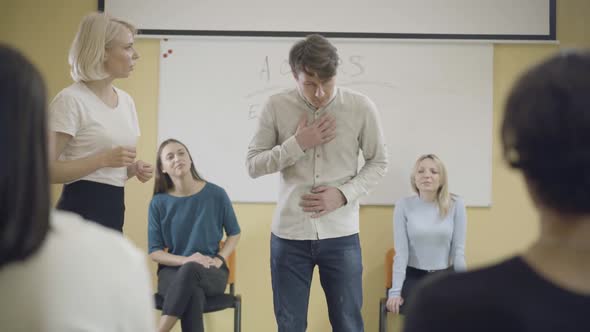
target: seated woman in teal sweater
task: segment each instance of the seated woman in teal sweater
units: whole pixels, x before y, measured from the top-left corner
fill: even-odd
[[[159,331],[169,331],[180,318],[183,332],[204,330],[202,315],[207,296],[222,294],[225,289],[229,272],[225,260],[235,248],[240,236],[240,229],[229,198],[224,189],[212,183],[204,181],[198,174],[189,151],[184,144],[174,139],[168,139],[160,145],[158,152],[154,193],[149,209],[148,242],[150,258],[161,265],[158,272],[158,292],[164,299],[159,327]],[[219,243],[223,236],[223,230],[228,235],[223,248],[219,250]]]

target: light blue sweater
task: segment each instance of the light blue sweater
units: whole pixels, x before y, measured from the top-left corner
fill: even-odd
[[[394,241],[395,255],[393,269],[393,284],[388,296],[400,296],[405,277],[407,266],[425,270],[438,270],[445,269],[452,265],[456,271],[462,271],[466,269],[465,257],[466,221],[466,213],[463,200],[456,196],[452,196],[451,206],[447,215],[443,220],[440,216],[437,204],[433,202],[427,202],[415,195],[401,199],[396,203],[394,213]]]

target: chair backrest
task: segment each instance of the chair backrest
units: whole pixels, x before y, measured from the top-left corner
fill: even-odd
[[[386,290],[390,289],[392,286],[392,272],[393,262],[395,254],[395,250],[391,247],[387,252],[385,256],[385,265],[384,263],[385,271],[385,286]]]
[[[228,283],[229,285],[233,285],[235,283],[236,273],[236,253],[237,249],[234,249],[230,256],[226,259],[226,262],[229,270]],[[223,248],[224,244],[224,241],[220,241],[220,248]]]

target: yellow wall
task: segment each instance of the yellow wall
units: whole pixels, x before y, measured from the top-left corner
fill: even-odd
[[[67,52],[81,17],[96,8],[97,0],[0,0],[0,42],[8,43],[22,50],[39,67],[47,82],[50,98],[71,82],[68,72]],[[472,267],[490,263],[514,254],[528,245],[538,232],[535,213],[525,192],[521,178],[504,166],[501,157],[498,138],[495,134],[493,150],[493,206],[489,208],[468,208],[467,262]],[[237,290],[244,298],[243,317],[243,330],[247,332],[276,330],[272,307],[272,294],[270,288],[269,249],[270,225],[274,204],[236,204],[235,209],[244,232],[238,248]],[[551,44],[499,44],[494,46],[494,133],[498,132],[504,98],[515,77],[526,67],[555,52],[560,47],[590,47],[590,0],[558,0],[557,29],[561,45]],[[384,293],[384,253],[392,244],[392,207],[362,207],[361,212],[361,237],[364,265],[364,293],[365,305],[363,311],[367,331],[376,331],[378,324],[378,300]],[[154,161],[156,148],[159,42],[154,39],[140,39],[135,43],[142,57],[130,79],[115,82],[118,86],[130,93],[136,101],[142,133],[138,148],[140,158],[150,161]],[[152,182],[143,185],[133,180],[126,186],[126,202],[127,208],[125,234],[141,248],[146,249],[146,231],[147,207],[151,194]],[[330,331],[326,306],[316,272],[309,309],[309,331]],[[207,315],[206,323],[210,330],[229,331],[233,315],[228,311]],[[59,188],[54,187],[54,197],[59,193]]]

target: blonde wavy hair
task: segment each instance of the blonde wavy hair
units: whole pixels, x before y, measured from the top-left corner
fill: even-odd
[[[419,195],[420,193],[415,181],[416,174],[417,174],[419,165],[422,161],[426,159],[430,159],[434,162],[437,167],[439,171],[439,179],[440,185],[437,191],[436,199],[435,199],[439,209],[439,214],[441,218],[445,218],[450,210],[452,195],[448,190],[448,178],[446,169],[443,163],[436,155],[432,154],[426,154],[419,157],[416,162],[414,166],[413,171],[410,177],[411,185],[413,190]]]
[[[68,61],[71,67],[71,75],[74,81],[78,82],[82,81],[84,82],[104,79],[109,77],[104,68],[105,50],[112,46],[112,42],[125,28],[134,35],[138,32],[135,27],[129,23],[112,17],[104,13],[98,12],[87,15],[83,19],[71,46],[68,57]]]

